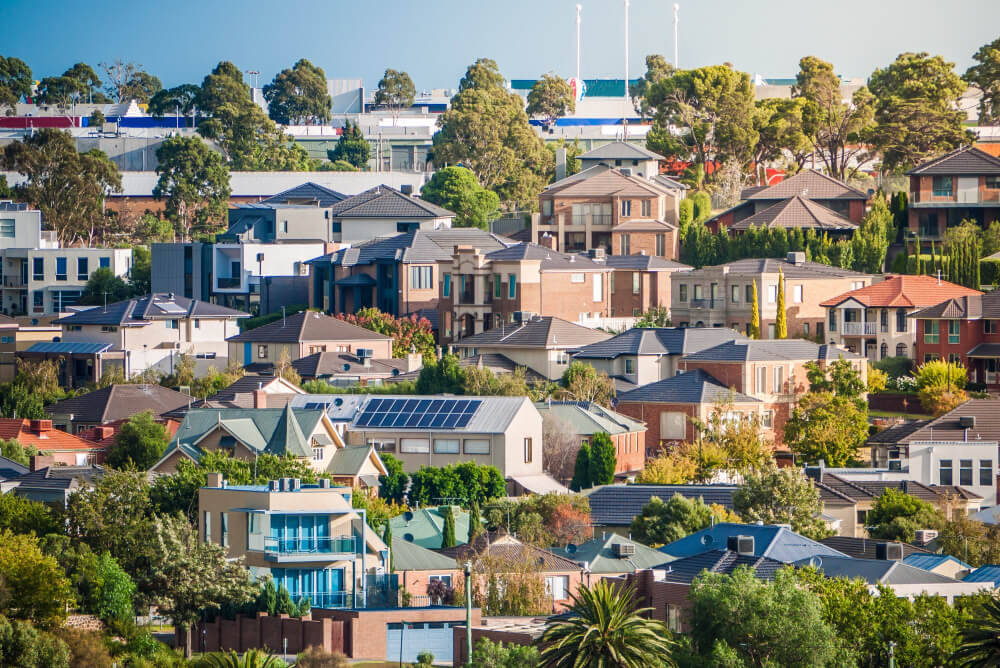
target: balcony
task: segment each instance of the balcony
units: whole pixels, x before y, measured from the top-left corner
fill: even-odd
[[[217,289],[239,289],[241,285],[241,278],[237,277],[236,278],[226,277],[216,277]]]
[[[847,322],[843,324],[842,334],[845,336],[859,336],[874,335],[878,333],[879,326],[877,322]]]
[[[572,216],[570,224],[573,226],[584,227],[589,223],[592,226],[610,226],[612,223],[612,218],[611,214],[593,214],[589,215],[580,215]]]
[[[335,555],[356,555],[357,542],[356,538],[352,536],[322,537],[310,536],[280,538],[274,537],[263,537],[263,550],[268,560],[282,561],[295,560],[300,561],[331,557]]]
[[[6,288],[26,288],[25,284],[20,277],[5,276],[3,279],[3,286]]]
[[[711,299],[692,299],[690,302],[690,307],[700,309],[711,309],[715,308],[716,304],[719,300]]]

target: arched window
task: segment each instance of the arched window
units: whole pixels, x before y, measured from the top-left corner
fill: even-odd
[[[883,342],[880,347],[880,355],[879,359],[886,359],[888,356],[888,344]]]
[[[900,343],[896,345],[896,357],[907,357],[907,348],[906,344]]]

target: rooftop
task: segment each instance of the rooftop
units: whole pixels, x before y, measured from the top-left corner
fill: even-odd
[[[472,543],[440,550],[440,554],[453,558],[457,561],[473,560],[474,568],[479,556],[485,554],[501,563],[537,563],[542,572],[579,572],[580,567],[577,562],[549,551],[519,541],[512,536],[504,536],[493,538],[485,533]]]
[[[768,557],[787,564],[818,555],[826,557],[847,557],[842,553],[832,548],[798,534],[782,526],[774,525],[742,524],[723,522],[697,532],[660,548],[660,552],[677,557],[685,557],[725,548],[729,537],[742,536],[754,537],[754,555]]]
[[[581,160],[604,160],[608,159],[647,160],[665,160],[664,157],[642,146],[624,141],[614,141],[577,156]]]
[[[380,185],[331,205],[331,217],[336,218],[395,218],[399,217],[413,219],[454,218],[454,213],[433,204],[403,193],[387,185]]]
[[[605,167],[585,170],[550,185],[542,192],[543,196],[576,197],[620,197],[624,196],[650,198],[656,197],[668,191],[667,186],[654,183],[642,177],[626,174],[621,169]]]
[[[910,317],[921,319],[1000,319],[1000,292],[992,291],[985,294],[974,294],[950,297],[932,306],[927,307],[910,314]]]
[[[724,402],[743,403],[759,403],[760,400],[727,387],[703,370],[697,369],[644,385],[617,396],[617,403],[641,402],[695,404]]]
[[[807,280],[811,279],[820,280],[827,280],[831,278],[866,278],[866,274],[814,262],[791,262],[786,259],[770,258],[746,258],[719,265],[714,265],[690,271],[691,278],[699,278],[703,275],[698,272],[713,273],[722,268],[732,274],[743,275],[778,274],[780,269],[786,279]],[[687,277],[681,274],[680,278]]]
[[[522,348],[572,349],[608,339],[611,335],[600,330],[586,327],[552,316],[536,316],[519,324],[502,324],[484,332],[463,338],[454,344],[457,347],[479,347],[494,348],[499,347]]]
[[[331,341],[391,341],[393,338],[353,324],[341,319],[312,311],[303,311],[244,332],[226,340],[233,342],[253,342],[296,343],[314,341],[320,342]]]
[[[920,499],[936,504],[950,494],[962,499],[982,499],[982,497],[963,487],[951,485],[927,485],[915,480],[849,480],[833,473],[826,472],[818,468],[808,467],[807,473],[819,490],[821,501],[838,505],[851,504],[861,501],[872,501],[887,489],[895,489]]]
[[[866,559],[856,559],[845,556],[836,556],[818,555],[812,557],[800,559],[793,564],[797,567],[813,567],[821,571],[827,578],[842,577],[850,579],[860,578],[869,584],[904,585],[937,584],[947,584],[959,582],[957,580],[897,561]]]
[[[410,510],[390,519],[390,525],[394,541],[400,540],[428,549],[441,549],[443,542],[444,518],[446,505],[438,507],[427,507]],[[467,540],[469,532],[470,513],[454,505],[452,509],[455,519],[455,532],[456,542],[464,544]]]
[[[72,415],[72,422],[106,423],[127,418],[138,413],[149,410],[156,416],[187,405],[191,400],[191,396],[156,384],[115,384],[100,389],[57,402],[47,407],[46,411],[51,415]]]
[[[815,200],[828,200],[835,199],[868,201],[868,194],[835,178],[813,169],[804,169],[793,176],[786,178],[774,185],[751,193],[744,199],[749,200],[780,200],[800,196]]]
[[[822,538],[819,542],[854,558],[877,559],[877,546],[894,542],[883,540],[842,536],[834,536],[826,538]],[[902,552],[904,557],[914,554],[929,554],[927,549],[908,543],[899,543],[902,547]]]
[[[348,198],[349,196],[313,182],[306,182],[262,200],[261,203],[270,204],[303,205],[311,205],[321,207],[329,207]]]
[[[987,399],[971,399],[948,412],[923,424],[920,428],[901,438],[899,442],[906,443],[917,441],[964,441],[966,432],[959,422],[962,417],[975,417],[975,426],[969,429],[968,438],[974,440],[1000,441],[1000,398],[989,398]]]
[[[747,566],[751,568],[758,579],[773,580],[777,571],[786,566],[783,562],[765,556],[741,554],[727,549],[713,549],[705,552],[674,560],[668,564],[663,581],[690,584],[704,572],[728,575],[741,566]]]
[[[538,261],[541,271],[565,271],[569,272],[608,271],[612,270],[605,262],[592,259],[586,255],[562,253],[534,243],[521,242],[491,252],[486,255],[487,259],[494,262],[519,261]]]
[[[655,497],[668,502],[676,493],[688,499],[701,498],[707,504],[717,504],[732,509],[733,497],[738,487],[734,485],[656,485],[636,484],[634,485],[609,485],[596,487],[583,493],[588,497],[591,511],[591,521],[596,526],[625,526],[630,525],[634,517],[641,515],[643,507]]]
[[[638,254],[640,255],[609,255],[605,256],[604,261],[605,265],[617,269],[627,269],[648,271],[665,270],[687,270],[693,267],[661,257],[652,255]],[[617,229],[621,229],[620,225]]]
[[[95,306],[58,319],[54,322],[67,325],[95,325],[144,326],[155,320],[167,320],[193,318],[245,318],[249,315],[240,311],[200,300],[191,299],[171,293],[158,293],[150,295],[116,302],[104,306]]]
[[[981,292],[927,275],[887,275],[883,280],[862,288],[850,291],[824,301],[820,305],[826,307],[835,307],[849,300],[855,300],[865,307],[908,308],[926,307],[938,304],[950,298],[968,295],[981,295]]]
[[[692,353],[687,354],[681,359],[688,361],[741,362],[787,360],[811,360],[862,359],[859,355],[831,344],[819,344],[803,339],[764,339],[756,340],[746,339],[729,341]]]
[[[513,242],[500,236],[475,228],[453,228],[431,231],[419,230],[411,233],[391,235],[354,245],[308,261],[310,263],[329,263],[345,267],[370,265],[379,260],[397,261],[404,263],[433,263],[452,259],[456,245],[472,246],[487,252],[503,248]]]
[[[661,328],[632,328],[611,338],[584,346],[574,352],[574,357],[581,359],[613,359],[623,355],[683,355],[712,347],[720,343],[731,340],[745,340],[746,336],[733,330],[725,328],[692,328],[665,327]]]
[[[354,417],[349,428],[353,430],[365,429],[370,432],[385,431],[416,430],[426,434],[428,428],[433,428],[437,432],[452,432],[494,434],[506,432],[521,409],[526,405],[531,405],[530,398],[491,396],[481,397],[469,396],[453,397],[449,396],[369,395]]]
[[[667,555],[623,536],[613,533],[608,533],[578,545],[571,545],[551,550],[554,554],[581,564],[585,564],[592,574],[613,574],[630,573],[638,570],[658,567],[667,562],[672,561]],[[616,545],[631,545],[633,554],[616,556]]]
[[[613,435],[634,432],[646,431],[645,424],[627,416],[608,409],[595,403],[574,401],[551,401],[549,402],[536,402],[536,407],[543,416],[550,414],[568,425],[579,435],[590,435],[601,432]]]
[[[921,164],[907,172],[908,175],[995,175],[1000,174],[1000,159],[982,150],[972,146],[963,146]]]
[[[752,226],[759,227],[801,228],[828,231],[840,231],[857,229],[858,225],[845,217],[802,195],[796,195],[787,199],[782,200],[762,211],[732,224],[729,230],[746,230]]]

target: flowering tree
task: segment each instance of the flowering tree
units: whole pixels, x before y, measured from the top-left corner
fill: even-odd
[[[412,351],[428,356],[434,354],[434,340],[430,321],[425,318],[418,318],[415,314],[398,318],[382,312],[378,308],[370,307],[359,310],[356,314],[339,313],[336,317],[359,326],[393,338],[393,357],[402,358]]]

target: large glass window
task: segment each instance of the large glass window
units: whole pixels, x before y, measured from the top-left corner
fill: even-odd
[[[950,320],[948,323],[948,344],[956,344],[960,342],[960,324],[958,320]]]
[[[490,454],[490,443],[489,439],[465,439],[464,444],[464,450],[465,454],[477,454],[486,455]]]
[[[532,438],[524,438],[524,463],[531,463],[533,459],[533,447]]]
[[[632,294],[639,294],[640,290],[640,281],[641,277],[640,272],[636,271],[637,272],[632,272]]]
[[[228,547],[229,543],[228,538],[228,512],[220,512],[221,545],[224,547]]]
[[[935,344],[939,343],[939,321],[935,320],[924,320],[924,342],[928,344]]]
[[[56,257],[56,281],[65,281],[68,279],[67,268],[67,257]]]
[[[666,257],[666,234],[656,234],[656,255],[660,257]]]
[[[933,176],[933,195],[937,197],[951,197],[953,193],[953,177],[949,176]]]
[[[11,238],[15,237],[15,221],[12,219],[0,219],[0,237]]]
[[[621,250],[620,255],[630,255],[630,237],[628,233],[624,233],[620,235]]]
[[[84,257],[79,257],[77,264],[77,280],[84,281],[88,280],[89,275],[88,266],[89,265],[88,258]]]
[[[896,310],[896,332],[906,332],[908,328],[907,323],[907,314],[905,309],[900,308]]]
[[[428,266],[412,266],[410,269],[410,287],[414,289],[430,289],[433,287],[432,282],[432,267]]]
[[[460,454],[460,441],[457,439],[434,439],[434,454]]]
[[[948,459],[942,459],[939,463],[939,485],[953,485],[953,479],[952,460]]]
[[[993,470],[993,460],[986,459],[980,460],[979,469],[980,477],[979,484],[982,486],[988,486],[992,487],[994,485]]]
[[[513,300],[516,296],[516,275],[512,273],[508,275],[508,298]]]
[[[44,281],[44,258],[40,257],[36,257],[32,259],[32,268],[33,266],[32,276],[34,281]]]
[[[203,512],[203,542],[207,543],[211,543],[211,512],[207,510]]]
[[[959,484],[963,486],[971,486],[973,483],[973,460],[962,459],[960,462],[960,480]]]
[[[738,285],[732,285],[731,288],[731,303],[739,303],[740,290]]]
[[[429,444],[427,439],[402,438],[404,439],[400,439],[400,453],[429,453]]]
[[[443,297],[450,297],[451,291],[451,274],[446,272],[443,276]]]

